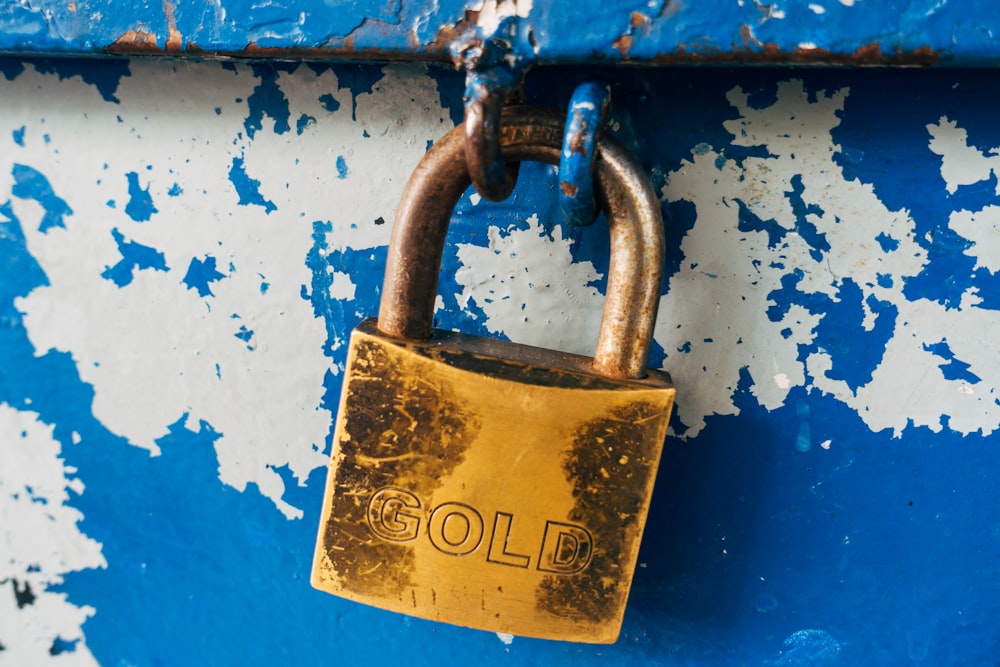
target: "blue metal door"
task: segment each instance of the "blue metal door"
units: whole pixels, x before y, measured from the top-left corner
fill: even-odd
[[[571,64],[533,68],[524,82],[528,102],[562,108],[581,81],[607,82],[613,96],[608,128],[638,155],[662,200],[668,251],[652,364],[670,371],[679,393],[620,641],[607,647],[546,642],[431,623],[356,605],[312,590],[308,577],[349,331],[375,310],[393,212],[407,176],[428,147],[462,119],[463,76],[435,65],[6,57],[0,68],[0,665],[503,663],[713,665],[980,665],[1000,662],[1000,512],[995,501],[1000,362],[994,339],[1000,305],[1000,141],[992,70],[723,68],[582,66],[589,38],[610,29],[596,19],[569,48]],[[491,205],[469,189],[454,215],[440,288],[438,326],[582,353],[593,349],[607,270],[606,223],[578,229],[560,223],[555,169],[526,163],[510,200]],[[793,27],[805,29],[830,53],[855,53],[862,37],[820,43],[859,28],[849,20],[860,2],[774,7],[754,36],[791,60]],[[962,27],[951,47],[933,46],[954,6],[897,14],[898,39],[881,42],[880,56],[935,52],[937,62],[993,62],[974,29]],[[633,27],[636,59],[682,53],[661,40],[696,24],[669,6]],[[6,51],[84,52],[114,42],[99,36],[53,41],[55,19],[41,32],[8,30]],[[152,6],[144,28],[162,51],[168,16],[185,44],[209,42],[187,27],[192,7]],[[430,42],[393,42],[421,11],[406,5],[358,29],[358,36],[384,24],[387,48],[426,54]],[[276,20],[274,48],[314,48],[320,41]],[[29,26],[27,8],[7,8],[8,25]],[[139,28],[117,15],[115,25],[100,35]],[[704,28],[712,45],[728,39]],[[550,35],[565,35],[553,14]],[[659,45],[642,52],[643,34]]]

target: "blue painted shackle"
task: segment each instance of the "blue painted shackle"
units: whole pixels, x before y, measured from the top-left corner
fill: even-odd
[[[610,235],[610,259],[607,290],[593,366],[595,371],[612,378],[641,378],[645,376],[656,313],[660,297],[664,257],[663,223],[659,204],[649,180],[633,156],[614,137],[602,136],[598,141],[595,173],[598,202],[607,213]],[[377,326],[382,333],[399,338],[426,339],[431,336],[434,305],[447,229],[455,206],[471,182],[464,156],[464,128],[459,125],[437,142],[418,163],[405,188],[396,213],[388,254]],[[559,164],[565,119],[559,112],[530,107],[513,107],[505,110],[501,132],[502,153],[508,161],[531,160]]]

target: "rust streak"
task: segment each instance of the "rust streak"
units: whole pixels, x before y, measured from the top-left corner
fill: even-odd
[[[747,32],[742,35],[747,42],[740,46],[734,44],[730,52],[696,45],[689,48],[682,44],[674,53],[658,55],[649,62],[654,65],[675,64],[765,64],[784,65],[795,64],[825,66],[929,66],[938,63],[939,54],[928,46],[909,51],[883,52],[878,44],[862,45],[852,52],[836,52],[825,49],[806,49],[782,50],[776,44],[756,42]]]
[[[190,40],[185,43],[176,25],[174,0],[164,0],[168,35],[161,48],[156,36],[142,28],[128,30],[103,50],[111,55],[162,56],[185,56],[206,58],[260,60],[277,59],[326,61],[393,62],[403,61],[453,64],[450,48],[467,30],[474,28],[475,12],[469,12],[455,25],[442,26],[432,41],[419,44],[413,36],[407,48],[358,47],[353,35],[318,46],[261,47],[252,42],[237,50],[201,47]],[[739,40],[726,49],[710,44],[681,44],[666,53],[631,56],[630,51],[636,42],[635,30],[648,30],[653,19],[641,12],[633,12],[629,17],[630,29],[611,43],[623,60],[636,65],[765,65],[860,66],[928,66],[938,64],[940,53],[927,46],[908,51],[885,51],[876,43],[863,45],[851,52],[841,52],[824,49],[783,49],[776,44],[757,41],[748,25],[740,28]],[[579,58],[580,62],[594,63],[603,56],[596,52]],[[536,65],[551,64],[543,58]],[[666,3],[667,9],[675,7],[675,3]],[[615,58],[607,57],[607,63],[616,62]]]
[[[183,50],[187,55],[201,57],[211,57],[254,60],[281,59],[328,61],[389,62],[434,62],[442,64],[451,64],[451,58],[446,44],[435,44],[422,51],[410,51],[374,48],[356,49],[353,39],[347,38],[340,45],[319,47],[298,46],[294,47],[261,47],[252,42],[240,51],[229,51],[204,49],[189,41]]]
[[[625,34],[618,39],[612,42],[612,46],[619,51],[623,59],[628,59],[628,52],[634,42],[630,34]]]
[[[164,0],[163,7],[167,22],[167,27],[168,35],[165,44],[165,52],[170,53],[180,53],[182,49],[182,36],[176,25],[175,14],[174,16],[175,5],[168,0]]]
[[[156,36],[141,29],[135,30],[129,30],[124,33],[114,42],[104,49],[106,53],[120,55],[154,55],[163,54],[162,50],[156,42]]]

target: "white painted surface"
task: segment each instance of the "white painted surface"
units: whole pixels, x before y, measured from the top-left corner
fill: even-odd
[[[11,200],[28,237],[28,246],[51,281],[17,303],[38,354],[53,349],[72,353],[82,379],[95,387],[94,415],[112,431],[157,454],[156,442],[183,414],[194,431],[202,419],[222,435],[216,443],[220,480],[240,490],[253,483],[290,519],[302,513],[283,500],[284,482],[272,468],[287,465],[300,481],[327,462],[324,445],[333,415],[319,406],[330,359],[322,354],[326,328],[300,293],[313,277],[304,262],[312,244],[312,221],[330,220],[329,249],[363,249],[387,244],[391,225],[372,224],[379,217],[390,219],[408,174],[431,141],[452,127],[441,108],[433,81],[414,68],[389,68],[370,94],[357,95],[357,121],[350,121],[351,95],[330,72],[317,77],[310,71],[279,75],[279,84],[289,100],[293,130],[280,135],[270,131],[273,119],[266,117],[252,141],[245,136],[246,100],[260,81],[243,66],[232,74],[178,64],[137,62],[116,93],[122,105],[111,108],[91,85],[28,71],[6,86],[4,95],[33,97],[24,144],[15,158],[45,174],[74,211],[65,227],[38,232],[42,209],[34,201]],[[121,259],[111,230],[163,253],[169,271],[134,270],[132,283],[120,288],[100,274]],[[158,210],[148,222],[136,223],[124,215],[128,172],[137,172]],[[180,281],[191,259],[213,256],[225,278],[211,284],[213,295],[203,297]],[[260,195],[275,206],[243,205],[228,176],[234,158],[242,159],[248,176],[260,181]],[[349,301],[355,295],[350,275],[335,271],[330,297]],[[0,154],[0,190],[9,191],[14,151]],[[330,90],[341,105],[335,120],[317,99]],[[302,113],[317,119],[297,135],[293,124]],[[334,164],[341,155],[348,165],[348,177],[338,179]],[[254,332],[250,342],[235,337],[243,327]],[[167,195],[174,183],[184,195]],[[55,123],[45,120],[56,109]]]
[[[574,263],[570,254],[571,240],[564,237],[557,226],[549,237],[540,224],[536,214],[526,220],[526,227],[502,230],[492,224],[487,231],[488,247],[460,243],[457,254],[462,266],[456,273],[456,281],[464,288],[456,298],[463,307],[471,302],[486,314],[486,330],[503,334],[515,342],[593,356],[604,298],[591,283],[600,278],[590,262]]]
[[[68,601],[65,594],[48,589],[62,582],[67,572],[106,567],[100,544],[85,535],[78,526],[84,515],[70,505],[73,496],[85,493],[84,484],[74,477],[75,470],[66,467],[60,457],[61,444],[53,439],[53,427],[40,422],[36,413],[17,410],[0,402],[0,562],[0,640],[5,648],[0,654],[0,664],[25,666],[47,664],[88,666],[97,664],[86,647],[81,625],[96,611],[89,606],[76,606]],[[52,657],[50,650],[56,637],[66,642],[77,642],[74,651]],[[14,591],[15,586],[31,600],[19,608]]]
[[[324,252],[381,248],[388,242],[391,216],[406,179],[428,144],[452,127],[433,84],[420,70],[389,67],[371,94],[357,95],[357,120],[350,119],[351,97],[331,73],[278,75],[293,121],[303,113],[316,119],[301,132],[270,133],[271,117],[252,141],[245,135],[246,101],[259,82],[243,65],[220,75],[219,69],[139,61],[116,93],[122,104],[110,106],[91,85],[32,70],[0,85],[4,99],[30,101],[30,105],[0,105],[0,192],[11,192],[14,162],[40,170],[74,211],[62,227],[39,231],[42,207],[19,197],[10,201],[49,284],[16,301],[37,354],[53,350],[69,352],[83,381],[94,387],[93,415],[108,429],[155,456],[158,439],[185,414],[192,429],[203,420],[221,435],[216,444],[220,480],[241,491],[255,485],[289,520],[300,517],[274,467],[288,466],[298,481],[327,462],[323,449],[333,415],[321,407],[324,373],[339,371],[322,352],[327,333],[301,289],[312,281],[304,260],[312,248],[313,221],[330,221]],[[698,219],[683,241],[684,262],[668,283],[655,335],[681,393],[677,410],[690,438],[714,415],[737,414],[734,396],[741,368],[750,372],[752,396],[768,411],[784,406],[795,388],[829,395],[854,409],[872,430],[940,429],[987,434],[1000,427],[1000,357],[989,333],[998,325],[997,311],[979,308],[981,296],[969,289],[956,309],[903,295],[903,285],[927,264],[927,252],[916,243],[910,211],[887,208],[870,185],[845,178],[833,137],[850,91],[846,89],[808,94],[796,79],[780,85],[775,103],[756,109],[740,87],[727,96],[739,117],[724,124],[733,139],[726,145],[697,144],[680,168],[670,173],[662,198],[694,203]],[[72,660],[92,664],[80,627],[94,611],[47,589],[72,570],[105,567],[100,545],[81,533],[71,494],[86,491],[59,459],[60,445],[36,415],[0,405],[0,545],[15,545],[12,557],[0,560],[0,578],[29,582],[38,600],[24,610],[0,594],[5,659],[23,665]],[[590,262],[572,262],[571,243],[557,227],[548,235],[533,215],[517,228],[489,227],[486,246],[464,243],[458,247],[458,302],[483,315],[487,329],[521,342],[590,354],[604,298],[593,285],[600,277]],[[829,374],[837,360],[824,349],[802,357],[824,315],[794,304],[778,322],[769,320],[770,295],[793,268],[804,272],[798,290],[836,298],[847,277],[861,287],[861,297],[891,302],[899,309],[896,330],[871,381],[855,391]],[[928,128],[928,151],[941,157],[942,187],[949,193],[997,176],[998,149],[971,146],[959,120],[942,119]],[[974,243],[965,252],[990,273],[1000,271],[1000,207],[988,206],[978,211],[957,210],[948,219],[953,231]],[[169,271],[135,270],[131,283],[121,288],[100,275],[120,259],[113,231],[162,252]],[[808,219],[831,245],[818,260],[799,233],[790,195],[799,176]],[[212,283],[213,296],[201,296],[181,282],[189,261],[214,256],[223,278]],[[158,211],[140,224],[125,215],[128,172],[136,172]],[[227,174],[237,157],[273,207],[243,203]],[[980,381],[946,379],[929,347],[944,342]],[[774,220],[787,234],[772,248],[764,231],[739,232],[739,201],[761,220]],[[347,304],[358,294],[359,277],[331,268],[330,298]],[[795,445],[799,452],[832,448],[824,434],[801,431]],[[768,156],[735,161],[725,155],[729,146],[764,148]],[[54,635],[79,643],[72,655],[47,656]],[[329,91],[342,106],[334,115],[316,100]],[[885,251],[870,242],[881,234],[899,245]],[[15,147],[10,129],[25,126],[24,147]],[[879,316],[866,306],[865,330],[873,329]],[[348,166],[342,179],[333,168],[339,156]],[[254,333],[249,342],[235,336],[243,326]],[[72,446],[91,446],[73,433]]]
[[[740,368],[746,367],[755,382],[751,390],[761,405],[771,410],[783,404],[791,387],[802,386],[828,394],[852,406],[874,431],[891,428],[898,436],[908,424],[940,429],[943,417],[951,415],[950,427],[962,433],[991,433],[1000,422],[1000,407],[995,404],[998,359],[994,346],[981,334],[998,323],[996,311],[975,308],[979,298],[970,292],[957,310],[926,300],[909,301],[902,292],[906,277],[916,276],[927,262],[926,252],[914,241],[914,224],[906,210],[891,211],[878,199],[870,185],[847,180],[834,158],[839,149],[831,138],[849,91],[819,92],[813,104],[796,79],[779,86],[776,103],[753,109],[741,88],[730,90],[729,99],[741,117],[726,124],[736,146],[763,147],[773,157],[744,159],[742,170],[725,157],[725,147],[700,148],[681,169],[670,174],[664,197],[695,203],[699,220],[683,241],[685,260],[679,273],[673,276],[661,306],[657,339],[668,352],[666,366],[679,386],[688,388],[677,404],[680,416],[691,436],[699,431],[710,414],[736,414],[732,398]],[[767,318],[768,296],[791,267],[804,271],[798,290],[836,296],[843,279],[849,278],[862,288],[862,300],[872,296],[899,306],[898,327],[871,382],[853,392],[845,383],[826,376],[834,361],[822,350],[800,360],[797,346],[812,343],[819,316],[794,305],[778,323]],[[768,247],[767,233],[738,231],[738,200],[763,220],[775,220],[788,231],[797,224],[788,198],[795,175],[801,176],[803,202],[823,212],[806,214],[830,245],[817,262],[806,243],[792,231],[775,247]],[[955,142],[943,142],[936,126],[929,126],[931,150],[944,156],[942,174],[950,192],[961,183],[988,178],[993,167],[984,163],[975,172],[958,168],[969,153],[964,132],[950,125]],[[923,348],[946,340],[957,358],[971,365],[971,372],[984,379],[971,394],[961,380],[946,380],[937,366],[942,360]],[[883,252],[870,241],[882,233],[899,246]],[[980,232],[987,250],[993,241],[986,226]],[[879,274],[891,277],[891,287],[879,286]],[[690,341],[690,354],[676,353]],[[964,217],[954,218],[962,234]],[[989,212],[982,215],[993,226]]]

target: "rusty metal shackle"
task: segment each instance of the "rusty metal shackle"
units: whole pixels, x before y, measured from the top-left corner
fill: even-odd
[[[471,180],[478,193],[486,200],[496,202],[504,201],[512,192],[516,184],[519,169],[517,162],[504,161],[506,156],[502,155],[502,141],[500,137],[503,108],[505,97],[501,92],[495,91],[490,94],[483,94],[473,98],[466,103],[464,121],[465,135],[464,154]]]
[[[652,185],[634,157],[614,137],[599,138],[595,173],[598,200],[608,217],[611,249],[606,295],[593,365],[595,371],[613,378],[641,378],[645,375],[662,280],[664,249],[662,215]],[[439,140],[417,165],[404,190],[396,215],[388,253],[377,327],[384,334],[399,338],[426,339],[431,336],[434,307],[446,233],[454,208],[471,181],[463,154],[465,146],[464,128],[460,125]],[[529,107],[511,108],[504,112],[501,139],[506,161],[532,160],[559,164],[565,118],[557,112]]]

